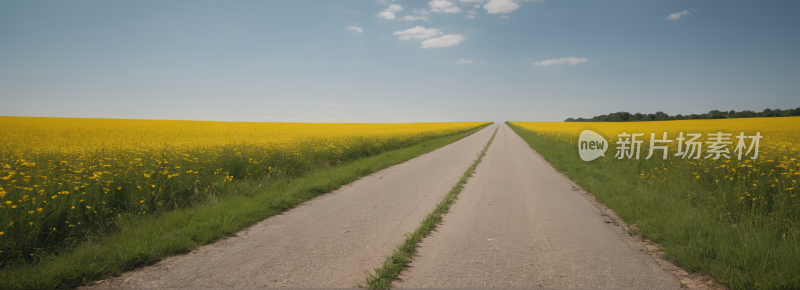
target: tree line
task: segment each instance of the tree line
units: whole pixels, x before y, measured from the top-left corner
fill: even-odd
[[[687,120],[694,119],[714,119],[737,118],[768,117],[800,116],[800,107],[794,109],[786,110],[777,109],[773,110],[768,108],[761,112],[756,112],[748,110],[737,112],[733,110],[729,111],[725,111],[713,110],[708,113],[684,115],[679,114],[672,116],[660,111],[653,114],[646,114],[638,113],[632,114],[625,111],[596,116],[589,119],[581,118],[568,118],[564,122],[618,122],[641,121]]]

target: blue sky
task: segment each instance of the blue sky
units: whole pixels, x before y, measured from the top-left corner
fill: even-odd
[[[799,1],[532,1],[498,0],[364,1],[4,1],[0,2],[0,116],[25,116],[240,121],[359,122],[500,121],[560,121],[570,117],[587,117],[619,111],[678,114],[704,113],[713,110],[741,110],[786,109],[800,106],[800,24]]]

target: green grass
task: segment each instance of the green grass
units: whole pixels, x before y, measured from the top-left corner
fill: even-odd
[[[460,179],[430,214],[425,217],[418,228],[412,233],[406,233],[406,240],[395,248],[392,254],[385,259],[380,267],[374,269],[374,273],[367,273],[366,282],[367,287],[371,289],[386,289],[390,288],[392,281],[397,278],[404,269],[411,263],[413,258],[416,254],[418,245],[424,238],[442,222],[444,214],[446,214],[471,176],[477,166],[481,161],[496,135],[497,128],[479,156],[475,161],[464,173]]]
[[[706,175],[697,178],[689,172],[678,170],[658,170],[668,166],[661,160],[651,160],[635,163],[603,158],[590,162],[585,162],[578,158],[577,148],[565,141],[556,139],[509,124],[511,128],[552,165],[615,211],[629,224],[636,224],[643,235],[661,244],[664,248],[666,257],[689,271],[700,271],[713,275],[722,283],[733,289],[800,289],[800,229],[795,225],[800,219],[797,213],[797,208],[741,206],[736,203],[740,198],[732,194],[727,187],[717,185],[714,179],[704,180]],[[657,175],[657,178],[643,178],[642,173]]]
[[[115,275],[138,266],[151,264],[168,255],[187,252],[200,246],[233,234],[240,230],[319,195],[329,192],[369,174],[429,152],[470,135],[489,125],[489,124],[465,132],[424,142],[405,148],[389,151],[332,168],[320,168],[302,176],[265,179],[250,179],[236,180],[220,183],[219,194],[208,195],[193,206],[150,215],[129,216],[117,221],[117,231],[104,235],[85,237],[84,241],[57,254],[43,255],[32,262],[24,260],[15,262],[0,269],[0,288],[35,289],[62,288],[83,285],[106,274]]]

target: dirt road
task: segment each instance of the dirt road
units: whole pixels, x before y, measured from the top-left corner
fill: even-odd
[[[571,182],[551,167],[506,125],[501,124],[493,144],[440,227],[422,242],[418,256],[394,287],[529,287],[638,289],[679,288],[680,282],[657,265],[650,255],[638,249],[612,224],[606,222],[599,209],[583,195],[573,190]],[[129,272],[90,288],[101,289],[135,288],[245,288],[300,287],[350,288],[364,282],[365,272],[377,267],[404,238],[403,234],[413,231],[450,189],[475,159],[499,125],[495,124],[469,137],[409,161],[373,174],[331,193],[305,203],[297,208],[259,223],[231,238],[203,247],[188,254],[168,258],[154,265]]]
[[[135,288],[225,288],[309,287],[350,288],[365,282],[365,272],[378,266],[404,238],[404,234],[415,230],[423,219],[448,192],[481,151],[498,125],[495,124],[463,139],[429,153],[363,178],[336,191],[307,202],[294,209],[261,222],[231,238],[198,249],[187,254],[170,257],[154,265],[125,273],[120,277],[107,280],[92,288],[104,289]]]
[[[502,123],[494,141],[483,160],[438,229],[421,243],[419,254],[410,267],[393,286],[418,288],[427,287],[525,287],[641,289],[675,289],[681,286],[677,278],[661,269],[651,256],[628,242],[613,223],[606,223],[599,209],[580,193],[573,190],[571,181],[556,171],[507,126]]]

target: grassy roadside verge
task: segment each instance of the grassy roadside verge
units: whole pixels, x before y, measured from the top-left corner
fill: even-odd
[[[629,224],[637,224],[642,235],[662,244],[666,257],[689,271],[700,271],[713,275],[722,283],[733,289],[800,289],[800,232],[793,224],[799,217],[773,215],[732,213],[715,200],[731,193],[720,187],[703,187],[694,182],[676,178],[664,178],[670,182],[654,182],[640,177],[646,166],[663,164],[651,160],[653,164],[643,163],[638,167],[615,161],[584,162],[578,158],[577,149],[567,142],[521,128],[513,124],[508,125],[552,165],[615,211]]]
[[[73,287],[96,279],[105,274],[116,275],[125,270],[156,262],[162,257],[177,253],[182,253],[232,234],[253,224],[321,194],[329,192],[379,170],[401,163],[454,142],[485,128],[488,124],[459,134],[427,141],[405,148],[386,152],[337,167],[318,171],[301,177],[266,180],[244,180],[231,182],[224,188],[231,193],[217,197],[211,196],[203,203],[193,207],[167,212],[154,216],[133,217],[120,221],[118,232],[99,239],[91,239],[70,250],[58,255],[42,257],[37,264],[23,263],[8,266],[0,270],[0,289],[39,289]]]
[[[406,234],[406,240],[395,248],[392,254],[385,259],[380,267],[374,269],[374,273],[367,273],[366,284],[370,289],[389,289],[392,281],[399,276],[402,271],[411,263],[414,256],[417,252],[417,247],[424,237],[425,237],[442,222],[443,216],[447,213],[465,184],[485,155],[497,132],[497,128],[494,133],[479,156],[475,161],[464,173],[460,179],[430,214],[425,217],[418,228],[412,233]]]

